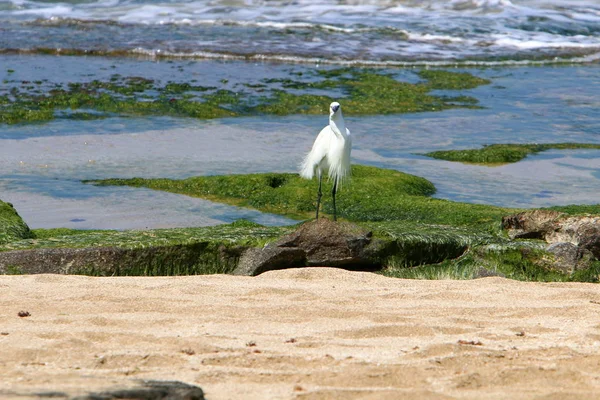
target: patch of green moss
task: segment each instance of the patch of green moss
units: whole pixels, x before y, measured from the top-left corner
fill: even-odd
[[[490,80],[478,77],[468,73],[460,73],[441,70],[422,70],[417,74],[423,79],[427,81],[425,85],[432,89],[449,90],[457,90],[472,89],[479,86],[491,83]]]
[[[468,163],[495,165],[518,162],[530,154],[536,154],[540,152],[552,149],[600,149],[600,145],[596,144],[576,143],[550,143],[546,144],[499,144],[487,145],[480,149],[454,150],[438,151],[422,154],[426,156],[438,159]]]
[[[221,225],[209,227],[144,230],[113,231],[109,230],[75,230],[63,228],[44,230],[34,230],[35,238],[31,233],[28,239],[5,242],[0,245],[0,251],[19,250],[45,248],[75,248],[98,247],[115,247],[123,249],[136,249],[161,246],[186,245],[202,242],[240,246],[244,245],[253,246],[260,246],[272,239],[290,231],[291,227],[267,227],[245,221],[226,225]]]
[[[141,77],[124,77],[115,73],[108,81],[98,81],[70,83],[66,87],[58,86],[44,94],[26,87],[11,87],[10,96],[5,95],[0,98],[0,122],[9,124],[42,121],[78,115],[66,113],[57,115],[56,111],[69,109],[73,110],[82,109],[98,111],[106,115],[164,115],[207,119],[261,114],[278,115],[307,114],[326,114],[328,105],[335,100],[331,97],[308,93],[291,93],[279,88],[299,90],[322,89],[334,89],[341,93],[336,99],[344,104],[344,112],[348,115],[366,115],[432,111],[461,107],[476,107],[477,100],[468,96],[435,96],[428,93],[435,88],[458,89],[468,88],[488,82],[469,74],[444,71],[423,71],[422,76],[428,80],[424,83],[413,84],[398,81],[390,75],[367,69],[343,68],[342,69],[316,72],[306,81],[295,81],[291,79],[267,79],[264,83],[277,86],[261,89],[262,95],[248,93],[195,85],[185,82],[169,82],[163,86],[152,80]],[[83,118],[91,118],[91,114],[82,114]]]
[[[270,98],[266,97],[262,98],[259,105],[252,108],[252,113],[275,115],[283,116],[297,114],[326,114],[330,103],[335,100],[330,97],[306,94],[298,95],[279,90],[275,90]]]
[[[63,251],[59,257],[64,260],[73,257],[73,262],[49,262],[44,271],[51,273],[63,273],[102,276],[152,276],[230,273],[236,266],[241,252],[248,247],[261,247],[266,243],[290,232],[293,227],[265,227],[249,221],[240,220],[230,224],[210,227],[192,228],[162,229],[139,231],[86,231],[61,228],[57,229],[39,229],[34,231],[34,238],[11,241],[0,245],[0,251],[50,249]],[[22,265],[0,267],[0,273],[40,273],[40,266],[36,263],[34,255],[34,261],[27,261]],[[72,253],[74,249],[88,249],[89,254],[82,258],[82,252]]]
[[[471,88],[490,82],[467,73],[458,73],[446,71],[422,71],[421,76],[428,81],[423,84],[414,84],[398,81],[388,74],[383,74],[372,70],[352,68],[342,68],[328,71],[318,71],[318,75],[327,79],[319,81],[308,81],[300,82],[289,79],[273,79],[267,81],[281,83],[284,88],[303,89],[340,89],[345,95],[336,99],[343,103],[345,115],[370,115],[414,112],[435,111],[458,107],[469,108],[475,107],[478,102],[475,98],[464,96],[451,97],[447,96],[433,96],[428,93],[433,89],[446,89],[451,90]],[[330,97],[309,94],[305,95],[297,95],[277,90],[273,99],[264,98],[264,104],[256,108],[257,112],[272,113],[282,115],[290,110],[300,114],[318,114],[326,112],[328,104],[335,99]]]
[[[109,117],[111,115],[107,114],[103,114],[84,112],[73,112],[75,113],[71,113],[64,115],[64,118],[74,120],[84,121],[95,120],[104,119]]]
[[[386,251],[389,255],[382,263],[388,270],[411,267],[427,264],[438,263],[448,259],[455,259],[463,255],[468,249],[478,245],[494,243],[502,245],[509,241],[502,235],[494,224],[485,224],[466,227],[460,226],[437,225],[416,223],[411,221],[386,221],[384,222],[368,222],[362,224],[371,229],[375,238],[391,239],[392,243]]]
[[[87,234],[93,232],[106,232],[102,230],[82,230],[66,228],[52,228],[48,229],[42,228],[32,229],[32,238],[37,239],[45,239],[63,236],[77,235],[82,234]]]
[[[351,181],[343,185],[337,196],[337,204],[338,216],[353,221],[382,221],[403,220],[418,223],[457,225],[499,223],[502,216],[515,211],[498,207],[483,205],[452,202],[429,197],[435,192],[435,186],[425,179],[397,171],[353,164]],[[234,205],[253,208],[264,212],[275,213],[298,219],[313,218],[316,205],[317,181],[301,179],[297,174],[282,174],[268,173],[262,174],[193,177],[181,180],[131,178],[133,179],[111,179],[88,182],[98,185],[110,185],[143,187],[193,196]],[[322,210],[329,215],[333,212],[330,193],[331,183],[324,182],[322,205]]]
[[[11,106],[4,108],[0,111],[0,123],[9,124],[13,124],[27,122],[27,123],[44,122],[54,119],[54,113],[52,109],[33,109],[26,106],[12,105]]]
[[[33,235],[28,226],[18,214],[11,204],[0,201],[0,245],[12,242],[18,240],[32,237]]]
[[[525,246],[513,243],[499,246],[489,246],[485,245],[473,248],[460,257],[453,259],[448,259],[436,264],[423,265],[404,269],[404,265],[392,263],[380,273],[387,276],[410,279],[471,279],[489,276],[499,276],[522,281],[565,282],[571,281],[578,282],[598,282],[600,269],[600,263],[594,263],[591,268],[584,271],[579,271],[570,275],[558,271],[545,269],[541,262],[545,255],[543,248],[544,244]]]
[[[170,82],[163,88],[163,93],[168,94],[180,94],[185,93],[190,91],[205,92],[205,91],[217,89],[216,87],[206,87],[194,85],[188,83],[184,83]]]
[[[597,215],[600,214],[600,204],[595,204],[593,205],[574,205],[558,206],[548,207],[548,209],[554,210],[560,212],[570,215],[576,215],[593,214]]]
[[[19,266],[13,265],[9,265],[5,267],[6,273],[6,275],[22,275],[23,273],[22,268]]]

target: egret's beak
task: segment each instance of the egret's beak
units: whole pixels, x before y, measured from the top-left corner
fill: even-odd
[[[337,112],[340,106],[341,105],[335,105],[331,107],[331,109],[334,113]]]

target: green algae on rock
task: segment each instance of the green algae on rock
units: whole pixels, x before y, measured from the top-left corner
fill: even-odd
[[[502,216],[515,210],[492,206],[453,202],[429,197],[435,193],[435,185],[423,178],[393,170],[353,164],[351,182],[339,191],[337,197],[337,215],[351,221],[379,221],[402,220],[423,223],[453,225],[483,224],[498,223]],[[181,180],[163,179],[145,179],[141,178],[96,180],[86,182],[104,186],[112,185],[142,187],[187,195],[244,207],[250,207],[264,212],[275,213],[298,219],[312,218],[316,204],[317,180],[310,181],[302,179],[297,174],[287,173],[267,173],[263,174],[194,177]],[[331,214],[333,210],[330,196],[324,195],[322,200],[323,212]],[[322,190],[327,193],[329,184]]]
[[[422,265],[407,268],[402,264],[396,264],[393,258],[389,265],[379,273],[387,276],[408,279],[472,279],[497,276],[523,281],[556,282],[585,282],[596,283],[600,281],[600,262],[596,261],[587,269],[568,274],[557,270],[548,269],[544,262],[548,254],[544,249],[546,245],[540,241],[519,241],[500,245],[485,244],[468,249],[464,254],[457,258],[447,259],[439,263]]]
[[[164,229],[137,231],[84,231],[62,228],[33,230],[27,239],[15,238],[0,245],[0,274],[61,273],[110,276],[117,275],[155,276],[230,273],[235,269],[243,252],[250,248],[260,248],[294,231],[295,227],[267,227],[241,220],[230,224],[211,227]],[[413,219],[357,222],[358,226],[372,231],[372,256],[381,266],[381,273],[387,276],[422,279],[468,279],[496,275],[518,280],[535,281],[574,281],[597,282],[600,275],[600,262],[593,262],[589,268],[568,274],[548,268],[546,244],[539,240],[509,240],[500,228],[494,213],[507,214],[500,209],[487,209],[487,220],[480,215],[474,223],[453,225],[457,218],[437,217],[437,223],[419,221]],[[425,197],[432,191],[425,182],[399,179],[399,186],[404,185],[405,196]],[[254,174],[256,185],[265,185],[271,188],[285,186],[289,174]],[[366,166],[363,174],[386,175],[389,171]],[[571,206],[569,212],[590,211]],[[241,186],[227,190],[231,193],[242,190]]]
[[[433,95],[428,92],[434,89],[461,90],[490,82],[467,73],[434,70],[420,71],[419,76],[426,81],[414,84],[396,80],[393,76],[369,69],[342,68],[304,74],[309,80],[302,81],[287,79],[266,79],[259,83],[239,83],[246,89],[232,90],[210,86],[193,85],[188,82],[169,82],[165,84],[141,77],[124,77],[116,73],[107,81],[96,80],[57,85],[43,94],[38,83],[11,81],[5,82],[12,85],[9,94],[0,95],[0,123],[10,124],[47,121],[56,118],[77,118],[88,119],[112,116],[163,116],[190,117],[204,119],[259,115],[323,114],[334,99],[326,95],[310,93],[311,89],[332,89],[341,94],[335,98],[343,103],[346,115],[370,115],[415,112],[436,111],[453,108],[476,108],[478,102],[475,98],[463,95],[454,97]],[[81,110],[81,112],[65,112],[65,110]],[[255,90],[258,84],[261,90]]]
[[[452,150],[428,152],[422,155],[443,160],[486,165],[499,165],[517,162],[523,159],[530,154],[536,154],[547,150],[554,149],[564,150],[565,149],[600,149],[600,144],[578,143],[549,143],[545,144],[499,144],[487,145],[480,149]]]
[[[289,231],[290,227],[266,227],[249,221],[241,220],[233,223],[208,227],[118,231],[110,230],[94,230],[90,231],[61,228],[46,230],[34,230],[35,235],[24,239],[5,243],[0,246],[0,251],[42,248],[68,248],[107,247],[116,246],[122,248],[133,249],[154,246],[162,246],[195,243],[199,241],[207,241],[237,245],[261,245],[271,239]]]
[[[249,247],[261,246],[266,242],[289,232],[290,227],[266,227],[247,221],[238,221],[231,224],[211,227],[164,229],[140,231],[78,231],[67,229],[35,230],[37,238],[17,240],[0,245],[0,273],[62,273],[109,276],[118,275],[133,275],[150,276],[228,273],[237,265],[237,261],[242,251]]]
[[[474,76],[468,73],[460,73],[441,70],[422,70],[417,74],[428,82],[424,83],[430,88],[444,90],[451,90],[472,89],[482,85],[486,85],[492,82],[490,80]]]
[[[6,203],[0,200],[0,245],[22,239],[31,238],[33,235],[30,229],[10,203]]]
[[[311,81],[276,80],[272,79],[267,83],[280,82],[284,88],[303,89],[340,89],[345,95],[335,99],[344,103],[344,114],[349,115],[372,115],[432,111],[438,111],[451,108],[475,108],[478,100],[467,96],[447,97],[428,94],[433,89],[457,90],[470,88],[489,83],[489,81],[469,74],[437,70],[421,71],[419,74],[426,82],[415,84],[398,81],[388,74],[378,73],[374,70],[351,68],[341,68],[332,70],[318,71],[317,74],[327,79],[315,82]],[[293,114],[317,114],[326,112],[326,107],[334,98],[310,94],[304,95],[297,95],[278,90],[273,98],[264,98],[264,103],[254,109],[257,111],[268,114],[284,115],[294,110]]]

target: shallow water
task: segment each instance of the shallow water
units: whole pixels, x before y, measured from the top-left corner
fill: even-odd
[[[294,172],[318,131],[328,121],[326,116],[265,117],[261,116],[207,121],[161,117],[145,118],[113,118],[89,121],[59,119],[40,125],[0,126],[0,199],[12,202],[31,227],[131,228],[210,225],[245,218],[268,224],[283,224],[293,222],[284,218],[177,195],[156,192],[144,189],[97,187],[80,183],[84,179],[137,176],[181,178],[198,175],[276,171]],[[492,84],[461,92],[476,97],[485,109],[458,109],[441,112],[346,118],[354,137],[353,161],[399,170],[428,178],[439,188],[436,197],[469,202],[521,207],[598,203],[596,195],[600,190],[600,150],[547,151],[513,164],[496,167],[467,165],[428,158],[417,154],[442,149],[472,148],[492,143],[569,142],[600,143],[600,101],[596,93],[600,77],[600,65],[554,67],[544,66],[467,70],[475,75],[491,78]],[[24,63],[11,79],[17,81],[24,76],[47,75],[46,70],[54,71],[53,82],[83,79],[96,71],[97,75],[117,73],[127,76],[134,70],[158,80],[185,78],[186,71],[204,71],[215,67],[214,61],[189,61],[162,63],[135,60],[5,56],[1,59],[12,63],[35,59],[38,63]],[[269,76],[285,76],[291,69],[312,68],[275,64],[250,64],[242,62],[218,62],[219,70],[210,79],[230,78],[229,84]],[[395,70],[405,80],[415,79],[412,70]],[[184,71],[177,73],[179,65],[185,65]]]
[[[514,164],[494,168],[438,161],[417,154],[436,150],[466,148],[495,143],[564,142],[600,143],[600,102],[597,92],[600,81],[600,7],[596,1],[520,0],[395,0],[345,1],[303,0],[294,2],[247,0],[0,0],[0,97],[12,98],[12,88],[47,91],[73,83],[136,76],[154,80],[158,86],[173,80],[260,96],[260,85],[266,78],[310,78],[310,71],[355,63],[377,66],[401,81],[418,82],[417,68],[436,66],[486,66],[465,71],[493,80],[491,84],[449,95],[465,94],[477,98],[484,109],[460,109],[429,113],[346,118],[354,137],[353,162],[394,168],[428,178],[438,187],[437,197],[468,202],[524,207],[596,202],[600,176],[599,153],[593,150],[548,151]],[[143,118],[111,118],[87,121],[60,118],[44,124],[0,125],[0,199],[13,202],[31,227],[126,228],[208,225],[245,218],[268,224],[292,223],[287,219],[177,195],[130,188],[99,188],[79,182],[83,179],[141,176],[181,178],[194,175],[279,171],[294,171],[328,117],[271,117],[260,116],[207,121],[161,117]],[[128,57],[49,57],[69,51],[80,54],[124,55]],[[339,96],[340,91],[306,90],[306,92]]]

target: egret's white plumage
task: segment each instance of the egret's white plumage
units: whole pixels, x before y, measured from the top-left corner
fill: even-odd
[[[346,177],[350,175],[351,170],[350,161],[351,148],[352,142],[350,132],[345,125],[340,104],[334,101],[330,106],[329,124],[321,130],[316,139],[311,150],[305,158],[301,166],[300,176],[307,179],[312,179],[315,174],[319,180],[319,190],[317,204],[317,219],[321,195],[321,182],[323,174],[326,170],[329,178],[334,182],[333,190],[334,220],[336,219],[335,198],[336,191]]]

